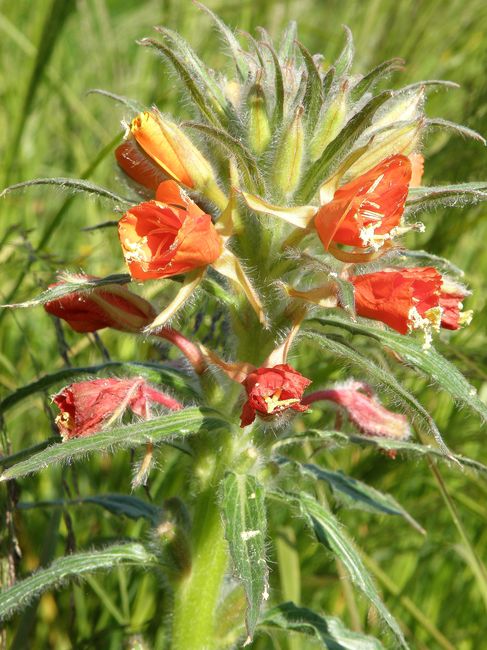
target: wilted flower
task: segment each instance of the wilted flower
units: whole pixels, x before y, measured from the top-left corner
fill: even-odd
[[[302,403],[303,391],[310,385],[311,381],[287,364],[279,364],[272,367],[261,367],[250,373],[242,383],[247,393],[247,400],[243,407],[241,417],[241,426],[243,427],[252,423],[255,419],[256,413],[262,417],[272,416],[289,409],[301,412],[309,408]]]
[[[453,289],[445,283],[440,273],[432,267],[420,267],[418,268],[391,268],[373,273],[350,277],[355,289],[355,307],[358,315],[381,321],[403,334],[415,329],[424,329],[426,336],[426,348],[430,343],[432,329],[439,330],[440,326],[455,329],[468,322],[471,312],[462,313],[462,300],[468,292],[457,285],[453,285]]]
[[[127,410],[144,419],[149,419],[151,415],[151,406],[154,402],[172,410],[178,410],[182,408],[181,404],[173,398],[153,388],[141,377],[127,379],[111,378],[93,380],[75,383],[68,386],[53,397],[53,401],[60,410],[60,414],[56,417],[56,423],[64,440],[96,433],[109,423],[122,416]]]
[[[179,187],[174,181],[165,181],[159,185],[156,195],[156,200],[142,203],[130,209],[119,221],[119,235],[122,249],[132,277],[139,280],[168,277],[212,264],[223,252],[223,241],[213,225],[210,215],[204,213]]]
[[[393,230],[400,224],[411,178],[411,163],[408,157],[401,155],[395,155],[387,158],[364,174],[344,185],[336,191],[332,200],[321,207],[315,216],[314,224],[324,247],[327,251],[332,243],[363,248],[371,247],[377,250],[382,247],[385,241],[393,236]]]
[[[302,402],[307,405],[323,400],[331,401],[345,409],[350,419],[364,435],[379,436],[401,440],[407,439],[410,435],[410,429],[407,419],[404,415],[392,412],[383,406],[367,385],[360,382],[352,381],[339,384],[330,389],[314,392],[303,398]]]
[[[139,331],[151,323],[155,316],[155,312],[150,303],[120,285],[115,284],[93,289],[89,292],[74,292],[46,303],[44,307],[47,312],[66,321],[77,333],[92,332],[108,327],[124,331]],[[97,280],[95,276],[75,276],[82,280]],[[52,284],[51,287],[62,286],[63,282]]]

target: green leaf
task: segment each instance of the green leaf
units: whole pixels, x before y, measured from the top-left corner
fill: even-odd
[[[359,319],[355,322],[339,316],[329,315],[312,320],[322,324],[343,328],[354,334],[364,335],[376,340],[399,355],[409,367],[426,375],[459,402],[468,407],[483,419],[487,419],[487,407],[479,398],[476,390],[462,375],[455,366],[432,348],[424,350],[421,344],[410,336],[406,336],[370,325],[365,319]]]
[[[401,516],[414,528],[422,534],[426,532],[420,525],[390,494],[385,494],[358,480],[341,472],[336,472],[308,463],[304,464],[282,457],[277,460],[281,464],[290,464],[304,476],[327,482],[333,490],[335,496],[341,495],[341,502],[348,507],[361,509],[369,512]]]
[[[5,620],[12,616],[16,611],[25,607],[32,599],[37,597],[45,591],[56,587],[71,579],[76,579],[81,575],[101,570],[106,570],[122,564],[139,566],[145,569],[150,565],[158,564],[155,558],[142,544],[132,543],[130,544],[117,544],[98,551],[90,551],[66,556],[55,561],[49,567],[41,569],[29,577],[0,592],[0,620]]]
[[[139,422],[130,425],[117,427],[85,437],[75,438],[53,445],[6,470],[0,477],[2,481],[19,478],[53,465],[78,459],[94,452],[111,452],[121,449],[131,448],[148,442],[157,443],[176,438],[180,438],[197,432],[202,429],[211,430],[228,424],[216,412],[201,408],[192,407],[177,412],[164,415],[147,421]]]
[[[348,26],[343,25],[345,32],[346,43],[342,51],[334,64],[337,77],[347,76],[352,65],[355,51],[352,32]]]
[[[350,630],[345,627],[340,619],[332,616],[326,616],[318,614],[307,608],[297,606],[291,602],[286,602],[275,607],[267,612],[259,624],[258,629],[264,629],[268,628],[301,633],[315,638],[320,641],[323,647],[329,650],[383,650],[382,644],[376,639]]]
[[[351,91],[352,99],[356,101],[375,86],[379,81],[393,72],[398,70],[402,70],[404,66],[404,60],[400,58],[393,58],[382,63],[377,66],[354,85]]]
[[[297,22],[293,20],[289,22],[283,34],[279,47],[279,52],[278,54],[279,60],[284,66],[288,60],[294,60],[295,56],[295,49],[297,37]]]
[[[303,101],[308,130],[311,131],[315,128],[319,113],[324,100],[321,77],[311,54],[307,48],[298,41],[298,45],[304,60],[308,74],[307,86]]]
[[[247,184],[258,189],[258,193],[264,193],[264,188],[262,175],[255,159],[251,152],[245,147],[239,139],[235,138],[226,131],[222,129],[209,125],[192,122],[185,122],[183,126],[197,130],[214,140],[221,145],[237,158],[244,170]]]
[[[114,203],[129,206],[133,206],[135,201],[121,196],[104,187],[95,184],[90,181],[82,179],[77,179],[61,177],[53,178],[39,178],[14,184],[4,189],[0,194],[0,198],[13,191],[39,185],[54,185],[63,190],[74,192],[83,192],[103,199],[107,199]]]
[[[445,444],[439,431],[433,419],[429,413],[402,385],[393,375],[377,365],[368,358],[354,349],[319,332],[309,330],[304,336],[323,349],[329,352],[333,357],[342,359],[348,364],[356,367],[376,385],[388,390],[410,415],[412,420],[419,420],[423,427],[436,441],[443,452],[453,460],[453,456]],[[326,321],[326,319],[313,319],[318,322]]]
[[[235,63],[236,69],[242,83],[246,83],[249,73],[249,66],[246,58],[243,53],[242,48],[233,33],[223,21],[206,6],[198,1],[194,0],[195,5],[200,9],[208,14],[229,45],[229,48]]]
[[[132,280],[129,274],[115,274],[101,278],[94,279],[81,274],[61,274],[58,278],[63,282],[57,286],[50,287],[44,291],[36,298],[20,303],[4,305],[0,305],[0,308],[10,307],[11,308],[25,308],[40,305],[63,297],[75,293],[80,293],[87,292],[99,287],[108,287],[115,284],[127,284]]]
[[[129,109],[135,113],[140,113],[145,110],[144,105],[135,100],[122,95],[116,94],[107,90],[94,88],[87,91],[86,95],[97,94],[109,98],[125,106]]]
[[[269,49],[274,67],[274,97],[275,101],[272,121],[275,128],[281,128],[284,114],[285,94],[285,89],[281,65],[280,64],[279,59],[266,32],[260,27],[260,33],[267,37],[263,44]]]
[[[448,259],[435,255],[423,250],[411,250],[405,249],[399,251],[394,257],[395,262],[399,265],[413,259],[416,266],[432,266],[439,270],[442,273],[455,277],[463,277],[464,273],[463,270],[456,266]]]
[[[293,434],[277,441],[273,446],[274,450],[291,445],[306,442],[318,442],[322,445],[324,441],[328,441],[331,445],[345,446],[349,444],[353,444],[363,447],[370,446],[380,450],[402,452],[416,456],[431,457],[448,463],[455,468],[461,467],[471,469],[487,476],[487,466],[477,461],[461,455],[456,454],[452,455],[456,463],[452,465],[452,457],[444,453],[437,448],[408,441],[395,440],[389,438],[368,436],[348,433],[341,431],[322,431],[313,429],[297,434]]]
[[[350,150],[356,140],[370,124],[374,115],[380,106],[393,96],[393,92],[386,91],[373,98],[347,122],[345,126],[336,137],[325,149],[320,158],[314,162],[305,174],[296,198],[297,204],[308,203],[313,198],[320,185],[324,183],[331,170]]]
[[[286,494],[285,496],[298,507],[301,514],[315,533],[317,540],[331,550],[342,562],[353,582],[373,604],[381,616],[396,636],[403,648],[408,648],[399,625],[382,601],[369,573],[365,567],[357,550],[334,515],[317,502],[311,495],[302,492],[298,494]]]
[[[471,138],[480,142],[485,146],[487,143],[484,137],[474,130],[459,124],[446,120],[439,118],[428,118],[425,123],[426,128],[436,127],[444,129],[451,130],[460,135]]]
[[[29,510],[38,508],[55,507],[64,507],[84,505],[96,505],[105,509],[116,516],[124,516],[134,519],[144,518],[151,522],[154,527],[160,519],[161,510],[155,506],[139,498],[132,495],[116,494],[104,494],[102,495],[90,496],[73,499],[60,499],[47,501],[19,502],[16,507],[19,510]]]
[[[195,397],[197,393],[188,383],[185,374],[171,367],[160,364],[147,362],[131,362],[109,361],[98,365],[64,368],[53,373],[48,374],[33,382],[23,386],[4,398],[0,403],[0,413],[3,413],[31,395],[46,390],[59,383],[74,379],[82,375],[96,375],[107,370],[120,370],[131,375],[140,374],[150,381],[156,383],[161,383],[190,397]]]
[[[406,205],[409,213],[413,213],[444,207],[456,206],[461,207],[478,203],[487,200],[487,182],[473,182],[471,183],[431,187],[418,187],[410,189]]]
[[[248,637],[247,642],[251,640],[258,620],[263,600],[268,599],[268,572],[265,556],[266,517],[264,491],[262,487],[252,475],[239,475],[230,471],[225,477],[222,486],[222,508],[225,525],[225,535],[228,542],[231,556],[237,575],[245,590],[247,601],[246,624]]]

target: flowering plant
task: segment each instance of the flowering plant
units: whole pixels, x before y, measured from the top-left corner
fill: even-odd
[[[146,486],[158,469],[154,457],[170,446],[189,458],[188,482],[181,495],[153,505],[133,495],[129,506],[144,512],[152,527],[152,537],[70,556],[10,587],[0,598],[0,616],[7,617],[34,596],[63,579],[122,564],[156,567],[172,600],[163,615],[174,650],[198,650],[248,645],[261,630],[282,629],[309,634],[328,648],[382,648],[379,640],[346,629],[338,618],[274,598],[267,559],[274,524],[271,511],[276,503],[291,512],[340,563],[349,579],[372,603],[398,645],[408,648],[408,640],[381,597],[361,557],[321,487],[328,484],[334,497],[346,496],[357,507],[403,517],[422,533],[422,527],[390,496],[313,460],[315,452],[338,445],[374,445],[394,459],[399,451],[436,456],[460,465],[468,461],[450,452],[430,414],[385,365],[361,348],[357,339],[364,336],[372,349],[391,352],[389,363],[406,364],[437,383],[441,390],[484,418],[487,409],[467,380],[433,346],[441,328],[455,330],[468,323],[471,314],[462,310],[468,291],[456,278],[442,272],[446,261],[424,252],[425,266],[401,243],[406,232],[424,229],[412,216],[435,205],[486,199],[485,184],[422,187],[422,136],[432,125],[423,111],[428,82],[375,94],[376,85],[399,66],[394,59],[361,76],[350,75],[354,44],[348,30],[344,50],[332,66],[297,41],[296,26],[291,23],[278,49],[264,30],[258,43],[249,35],[249,51],[217,17],[204,7],[226,40],[236,68],[233,80],[213,74],[175,31],[157,27],[161,39],[140,41],[173,65],[190,97],[196,120],[182,124],[151,106],[136,114],[128,100],[124,139],[115,149],[115,159],[130,196],[129,200],[80,179],[75,187],[111,198],[122,215],[117,224],[121,252],[109,278],[65,272],[37,299],[16,306],[44,304],[45,310],[81,334],[108,328],[176,346],[187,366],[156,364],[161,386],[147,380],[148,363],[136,362],[136,375],[75,381],[52,397],[60,439],[41,450],[26,451],[23,460],[7,462],[2,480],[16,480],[54,464],[98,452],[143,447],[145,455],[135,469],[132,487]],[[210,334],[204,342],[184,325],[185,308],[205,302],[218,306],[225,341]],[[317,386],[314,369],[299,362],[299,350],[312,349],[316,365],[326,364],[347,380]],[[156,305],[125,287],[134,280],[165,296]],[[462,126],[456,130],[481,138]]]

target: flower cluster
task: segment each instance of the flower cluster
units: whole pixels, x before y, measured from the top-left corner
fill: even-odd
[[[215,365],[245,390],[240,426],[252,425],[257,415],[261,421],[280,421],[282,413],[303,413],[317,400],[333,401],[347,410],[354,425],[369,435],[407,437],[408,427],[402,416],[388,412],[359,381],[305,395],[311,381],[288,364],[288,353],[310,307],[341,309],[341,288],[345,283],[353,293],[355,315],[377,321],[406,336],[417,329],[425,331],[425,348],[431,345],[432,333],[444,328],[453,330],[470,321],[470,312],[461,312],[467,290],[432,266],[394,266],[395,256],[400,253],[399,238],[412,229],[423,231],[423,223],[409,221],[408,202],[422,181],[424,160],[420,150],[424,97],[424,88],[386,96],[360,125],[361,106],[369,96],[365,93],[355,106],[351,94],[359,91],[351,77],[333,78],[334,72],[317,66],[314,73],[306,56],[292,45],[285,59],[286,74],[282,97],[275,94],[275,87],[257,61],[268,59],[266,54],[244,56],[246,74],[217,90],[215,85],[208,86],[208,106],[195,101],[209,124],[199,131],[210,134],[223,148],[208,140],[191,138],[186,129],[153,107],[133,116],[125,125],[124,141],[115,149],[115,159],[126,182],[137,198],[117,222],[121,251],[131,279],[141,282],[183,280],[174,298],[159,312],[148,302],[118,283],[108,284],[90,276],[71,276],[79,281],[90,280],[89,290],[66,292],[46,303],[46,311],[65,320],[76,332],[93,332],[106,327],[126,332],[152,334],[177,346],[201,378]],[[247,358],[226,362],[215,351],[189,339],[166,323],[203,287],[210,276],[225,290],[233,290],[235,302],[227,304],[238,339],[248,337],[253,328],[262,350],[247,346]],[[359,138],[347,148],[341,134],[353,118]],[[66,406],[76,393],[56,398],[70,427],[72,419]],[[275,285],[286,288],[287,300],[275,300]],[[281,330],[289,331],[284,343],[276,347],[275,340]],[[74,426],[80,435],[94,431],[96,426]],[[316,269],[330,269],[323,285]],[[140,415],[132,398],[126,403],[133,414]],[[308,84],[313,76],[320,79],[320,89]],[[269,227],[268,216],[280,220]],[[90,387],[103,389],[95,380]],[[63,282],[51,286],[63,289]]]

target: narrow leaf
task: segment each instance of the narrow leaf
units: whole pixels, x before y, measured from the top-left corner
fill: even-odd
[[[462,136],[469,137],[480,142],[485,145],[487,144],[485,138],[474,130],[459,124],[446,120],[439,118],[428,118],[425,123],[426,127],[436,127],[451,130]]]
[[[336,358],[340,358],[347,363],[360,369],[365,375],[369,377],[371,382],[388,390],[410,415],[412,420],[418,420],[427,433],[434,438],[443,452],[453,458],[440,433],[433,419],[427,410],[402,385],[393,375],[374,363],[371,359],[361,354],[356,350],[340,342],[325,336],[316,337],[316,331],[306,333],[306,337],[316,345],[327,351]],[[314,319],[320,322],[325,319],[320,319]]]
[[[350,507],[355,507],[370,512],[392,515],[398,515],[402,517],[414,528],[420,533],[425,534],[424,530],[420,525],[390,494],[385,494],[366,484],[352,477],[339,472],[335,472],[309,463],[304,464],[284,458],[279,458],[278,463],[283,464],[290,464],[304,476],[327,482],[331,487],[336,495],[341,495],[346,498],[341,502]]]
[[[352,88],[351,92],[353,101],[356,101],[375,86],[379,81],[395,71],[403,69],[405,61],[400,58],[393,58],[378,65],[366,75]]]
[[[421,343],[410,337],[369,325],[365,319],[359,319],[354,322],[342,317],[333,315],[314,319],[323,325],[329,325],[343,328],[354,334],[364,335],[376,340],[399,355],[409,367],[426,375],[454,398],[475,412],[483,419],[487,419],[487,407],[479,398],[476,390],[462,375],[455,366],[432,348],[426,351],[422,347]]]
[[[16,507],[19,510],[27,510],[39,508],[56,507],[82,506],[87,504],[100,506],[116,516],[124,516],[134,519],[144,518],[150,521],[152,525],[156,525],[160,518],[161,510],[155,506],[139,498],[132,495],[116,494],[101,494],[103,495],[90,496],[73,499],[60,499],[48,501],[19,502]]]
[[[335,617],[318,614],[307,608],[297,606],[291,602],[285,602],[273,608],[267,612],[259,624],[259,629],[271,628],[286,631],[298,632],[313,637],[322,643],[322,647],[332,650],[384,650],[382,644],[376,639],[347,629],[341,620]]]
[[[140,422],[125,426],[120,426],[85,437],[75,438],[53,445],[6,470],[0,477],[2,481],[19,478],[53,465],[78,459],[90,453],[114,452],[119,449],[131,448],[148,442],[157,443],[197,433],[200,429],[209,430],[228,425],[216,412],[192,407],[173,413],[168,414],[146,421]]]
[[[252,475],[238,475],[230,471],[223,480],[222,501],[222,508],[225,525],[225,535],[228,542],[231,556],[237,575],[245,590],[247,601],[246,626],[248,637],[246,643],[251,642],[263,601],[268,598],[268,572],[265,555],[266,518],[264,492],[262,487]]]
[[[4,189],[0,194],[0,198],[13,191],[29,187],[40,185],[54,185],[60,187],[61,189],[73,192],[82,192],[105,199],[107,199],[117,204],[128,206],[133,206],[135,202],[133,200],[120,196],[108,189],[83,179],[78,179],[59,177],[54,178],[39,178],[14,184]]]
[[[54,286],[47,289],[34,299],[20,303],[4,305],[0,305],[0,308],[25,308],[40,305],[63,297],[75,293],[79,293],[88,292],[96,288],[103,287],[108,287],[115,284],[127,284],[132,280],[129,274],[115,274],[102,278],[94,279],[81,274],[62,274],[58,277],[63,281],[58,286]]]
[[[355,51],[352,32],[348,26],[343,25],[345,32],[346,43],[342,51],[334,64],[337,77],[340,77],[348,75],[353,61]]]
[[[5,397],[0,403],[0,413],[3,413],[31,395],[49,389],[55,385],[75,379],[83,375],[94,376],[109,370],[116,370],[131,375],[135,374],[143,376],[150,381],[163,384],[185,394],[189,397],[195,397],[196,391],[187,383],[188,379],[184,373],[167,365],[148,362],[133,362],[109,361],[101,364],[90,366],[63,368],[55,372],[50,373],[31,383],[23,386]]]
[[[229,153],[234,155],[242,165],[245,172],[246,184],[257,188],[259,193],[263,193],[264,188],[262,175],[255,159],[251,152],[237,139],[224,130],[210,125],[192,122],[186,122],[184,126],[197,130],[210,137],[225,148]]]
[[[99,89],[95,88],[87,91],[87,95],[95,94],[107,97],[125,106],[129,109],[135,113],[141,113],[145,109],[144,105],[135,100],[122,95],[116,94],[112,92],[108,91],[104,89]]]
[[[430,210],[442,207],[461,207],[478,203],[487,200],[487,182],[473,182],[471,183],[431,187],[418,187],[409,189],[408,199],[406,205],[409,214]]]
[[[288,436],[277,441],[273,446],[274,450],[290,445],[306,442],[319,442],[322,446],[324,442],[328,442],[332,445],[345,446],[349,444],[353,444],[363,447],[371,446],[377,449],[404,453],[420,457],[431,457],[452,465],[452,457],[445,454],[436,447],[405,441],[391,439],[383,437],[377,437],[346,433],[342,431],[322,431],[313,429],[305,432]],[[454,453],[453,458],[456,461],[453,466],[471,469],[481,474],[487,475],[487,466],[477,461]]]
[[[28,605],[31,600],[37,597],[47,590],[59,586],[71,579],[77,579],[79,576],[101,570],[106,570],[122,564],[127,565],[133,565],[145,568],[149,565],[156,565],[156,558],[140,544],[132,543],[113,545],[102,550],[73,554],[56,560],[51,566],[39,570],[29,577],[16,583],[11,587],[0,592],[0,620],[5,620],[12,616],[16,611]]]
[[[321,77],[311,54],[307,48],[298,41],[298,45],[304,60],[308,74],[307,86],[303,102],[305,109],[305,113],[307,121],[308,130],[312,130],[315,128],[319,113],[324,100]]]
[[[423,250],[411,250],[405,249],[395,253],[395,259],[399,265],[400,265],[410,260],[414,260],[415,266],[432,266],[438,269],[441,273],[460,278],[464,276],[464,271],[455,265],[448,259],[435,255]]]
[[[223,21],[206,6],[200,2],[194,1],[197,7],[208,14],[227,42],[231,53],[234,60],[237,72],[241,82],[246,82],[249,74],[249,68],[246,57],[244,56],[240,45],[233,33]]]
[[[326,546],[341,560],[353,582],[373,604],[381,616],[396,636],[403,648],[408,648],[400,627],[381,599],[369,573],[365,567],[357,550],[334,515],[317,502],[311,495],[302,492],[295,495],[287,495],[299,509],[301,514],[314,531],[318,541]]]

